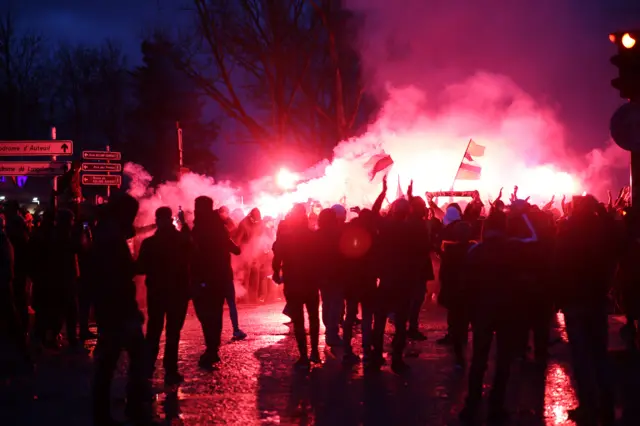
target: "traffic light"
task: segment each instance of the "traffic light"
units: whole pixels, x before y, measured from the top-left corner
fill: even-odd
[[[618,53],[611,58],[611,62],[619,69],[619,73],[618,78],[613,79],[611,85],[619,91],[622,98],[634,101],[640,101],[640,30],[636,31],[623,31],[610,34],[609,38],[618,48]]]

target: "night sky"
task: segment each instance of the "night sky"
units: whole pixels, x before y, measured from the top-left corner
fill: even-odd
[[[175,27],[172,23],[188,20],[188,12],[180,11],[180,6],[186,2],[179,0],[96,0],[92,1],[80,0],[0,0],[0,3],[12,3],[21,27],[40,32],[53,42],[62,41],[75,43],[98,44],[107,38],[119,42],[131,62],[137,62],[140,57],[139,50],[141,38],[156,27]]]
[[[615,68],[609,64],[609,58],[615,51],[607,39],[607,33],[618,29],[640,27],[640,0],[541,0],[535,4],[543,12],[558,7],[563,13],[549,17],[549,32],[544,25],[545,17],[539,17],[540,24],[531,24],[540,31],[529,33],[527,42],[539,45],[529,50],[531,62],[544,65],[544,69],[537,70],[535,64],[526,71],[511,72],[509,76],[544,103],[557,106],[560,117],[572,134],[572,146],[587,151],[604,143],[608,135],[608,120],[615,107],[622,102],[608,83],[615,75]],[[13,2],[21,28],[38,30],[53,42],[59,41],[98,43],[107,38],[120,42],[132,65],[140,60],[139,47],[142,36],[158,26],[171,29],[190,21],[189,12],[179,9],[191,2],[184,0],[0,0],[0,5]],[[481,10],[489,17],[506,9],[517,10],[519,0],[502,0],[488,3],[497,10]],[[465,8],[454,8],[453,3],[466,3],[461,0],[450,4],[433,2],[437,7],[453,9],[448,16],[455,21],[457,13]],[[410,12],[412,0],[385,0],[396,4],[398,8]],[[363,10],[376,1],[345,0],[350,6],[361,2]],[[235,157],[227,152],[237,149],[218,145],[216,153]],[[574,28],[578,28],[580,33],[569,45],[565,39]],[[469,11],[467,19],[481,19],[477,13]],[[469,9],[479,4],[472,1],[467,4]],[[567,34],[563,34],[563,22],[567,22]],[[226,123],[223,130],[230,128],[230,123]],[[526,13],[519,19],[529,19]],[[595,128],[589,124],[598,122]],[[485,48],[491,49],[489,42]],[[574,54],[576,63],[572,65]],[[451,58],[455,64],[457,58]]]

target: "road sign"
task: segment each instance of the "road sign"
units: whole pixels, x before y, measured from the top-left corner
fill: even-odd
[[[122,183],[122,175],[82,175],[82,185],[99,186],[120,186]]]
[[[640,151],[640,104],[634,103],[628,103],[621,106],[613,115],[610,122],[610,132],[614,142],[624,150],[637,152]]]
[[[82,151],[82,158],[85,160],[94,160],[113,161],[117,161],[121,160],[121,152],[105,151]]]
[[[70,163],[66,162],[0,162],[0,175],[5,176],[57,176],[62,175],[70,168]]]
[[[122,172],[122,165],[118,163],[82,163],[82,172]]]
[[[73,153],[73,142],[69,140],[35,141],[0,141],[0,156],[71,156]]]

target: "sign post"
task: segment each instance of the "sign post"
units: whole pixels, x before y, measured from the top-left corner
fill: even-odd
[[[107,185],[106,191],[107,193],[107,200],[108,198],[109,200],[111,191],[110,190],[111,186]],[[106,152],[110,152],[110,147],[111,146],[107,145],[106,150]],[[107,166],[110,162],[111,161],[107,159]],[[107,176],[110,176],[110,174],[107,170]]]
[[[83,151],[82,156],[83,160],[93,161],[95,162],[87,162],[82,164],[82,172],[102,172],[106,174],[84,174],[82,177],[82,184],[93,186],[106,186],[106,195],[108,200],[111,194],[111,186],[121,186],[123,178],[119,175],[112,175],[112,173],[117,173],[122,171],[122,165],[118,163],[112,163],[112,161],[121,161],[121,152],[112,152],[108,144],[105,151]],[[100,161],[101,163],[95,161]]]
[[[57,210],[58,202],[57,204],[57,199],[58,195],[57,192],[58,188],[57,181],[57,176],[54,176],[52,184],[53,194],[52,201],[51,199],[54,212]],[[52,140],[56,140],[57,136],[57,132],[55,127],[53,125],[51,128],[51,138]],[[52,161],[56,161],[58,156],[54,155],[51,157]]]

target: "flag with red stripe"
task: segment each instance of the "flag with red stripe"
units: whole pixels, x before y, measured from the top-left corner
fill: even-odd
[[[372,181],[378,173],[387,169],[393,165],[394,163],[390,155],[384,153],[373,156],[365,165],[365,167],[371,167],[369,174],[370,180]]]
[[[479,157],[484,155],[485,147],[476,143],[471,139],[465,152],[456,175],[455,180],[480,180],[482,167],[475,161],[474,157]]]

